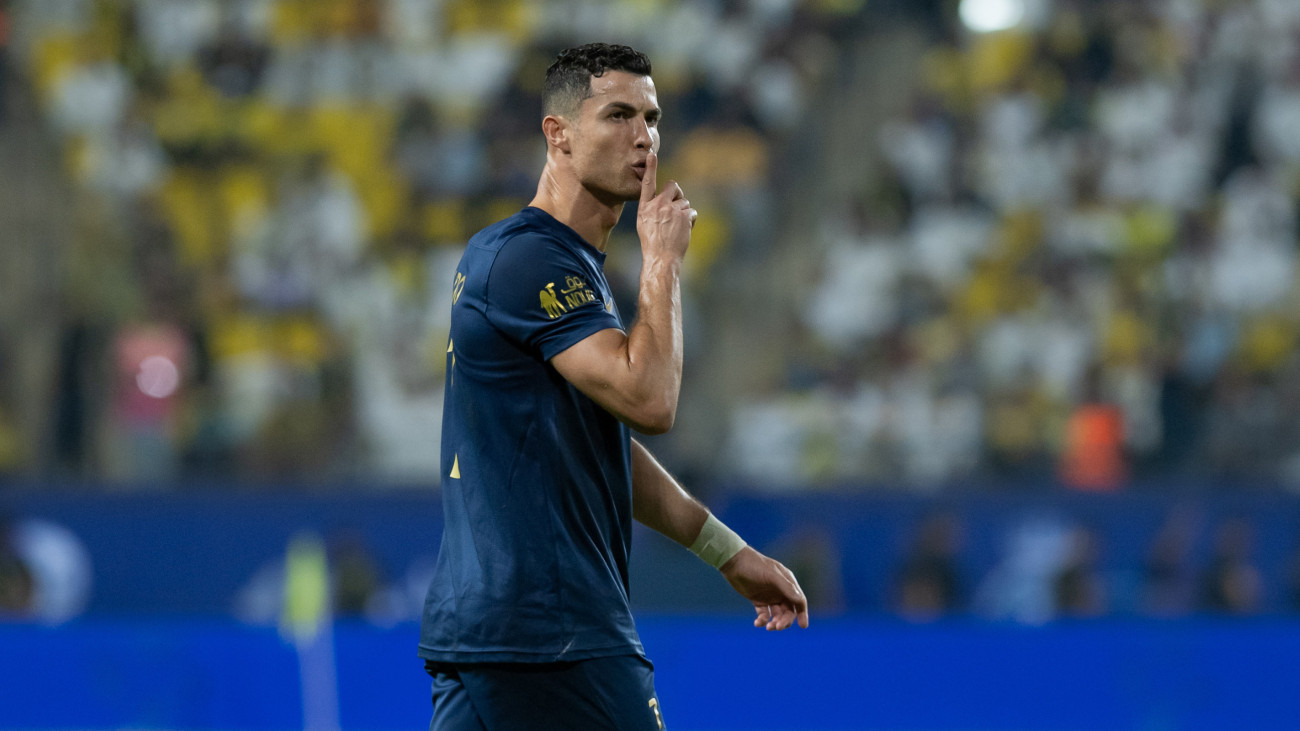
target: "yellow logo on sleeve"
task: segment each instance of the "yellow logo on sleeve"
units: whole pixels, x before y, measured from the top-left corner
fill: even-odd
[[[453,305],[457,302],[465,286],[466,278],[464,274],[459,272],[456,272],[453,284]]]
[[[554,290],[554,283],[552,282],[539,292],[540,302],[542,307],[548,316],[552,319],[556,319],[566,311],[565,307],[560,303]]]
[[[541,290],[539,294],[542,308],[551,319],[555,319],[569,311],[598,300],[595,294],[589,286],[582,278],[570,275],[565,277],[565,288],[556,293],[554,289],[555,283],[548,283],[546,289]]]

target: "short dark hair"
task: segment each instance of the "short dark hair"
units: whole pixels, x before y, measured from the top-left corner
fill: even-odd
[[[591,43],[561,51],[546,72],[542,93],[542,115],[571,113],[583,100],[591,96],[591,77],[601,77],[606,71],[622,71],[642,76],[651,76],[651,63],[646,55],[627,46],[602,43]]]

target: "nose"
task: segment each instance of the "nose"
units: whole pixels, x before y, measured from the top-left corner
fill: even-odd
[[[639,150],[647,150],[651,149],[654,143],[654,134],[652,129],[648,123],[643,119],[638,119],[636,124],[635,141],[636,148]]]

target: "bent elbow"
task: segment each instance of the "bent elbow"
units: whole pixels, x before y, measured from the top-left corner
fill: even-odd
[[[675,414],[669,413],[659,418],[644,422],[634,428],[639,432],[648,436],[656,436],[666,433],[671,430],[675,420]]]
[[[660,435],[670,431],[675,422],[676,412],[676,403],[663,402],[655,404],[648,404],[638,411],[635,418],[629,421],[629,425],[638,432],[651,436]]]

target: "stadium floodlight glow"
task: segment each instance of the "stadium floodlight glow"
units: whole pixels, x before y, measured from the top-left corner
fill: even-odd
[[[1015,27],[1023,20],[1025,13],[1024,0],[962,0],[959,7],[959,15],[964,25],[973,32],[982,33],[1002,31]]]

